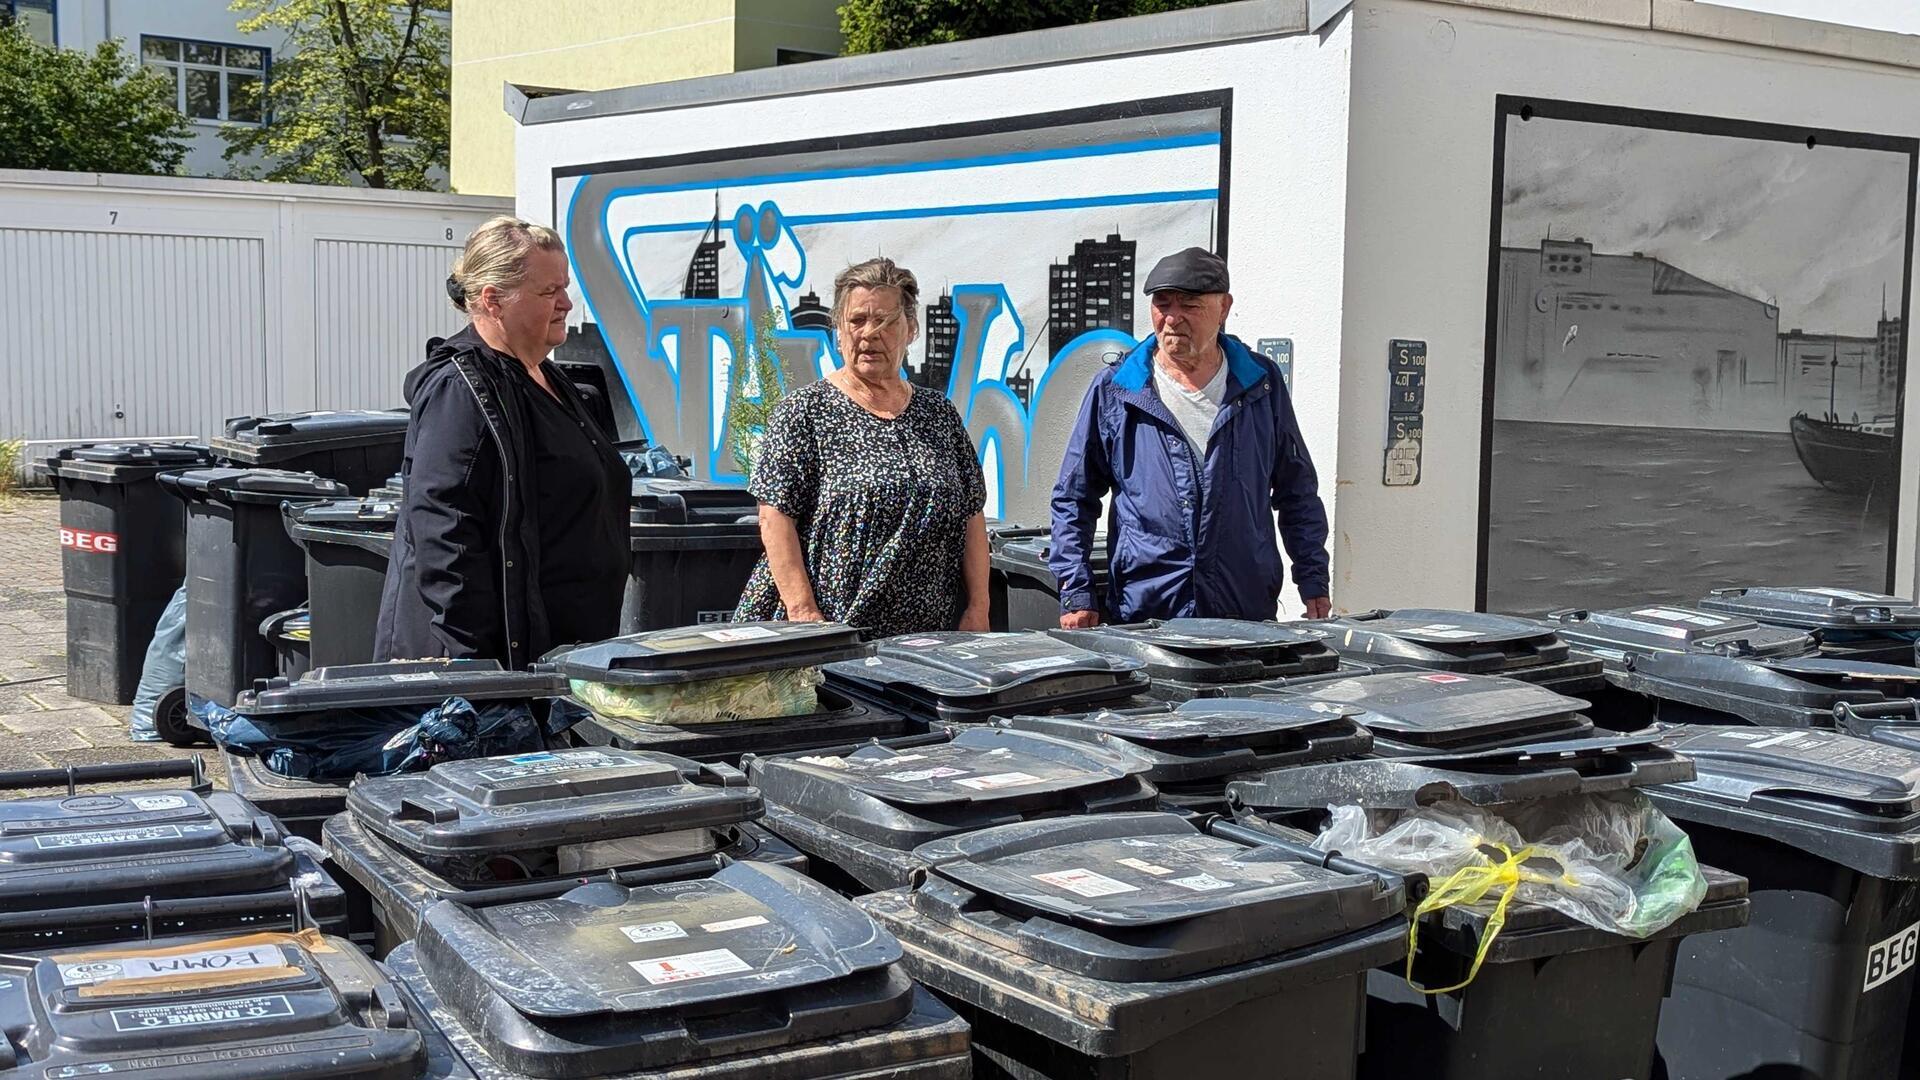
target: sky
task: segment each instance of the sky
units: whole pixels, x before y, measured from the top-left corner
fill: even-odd
[[[1789,16],[1911,34],[1920,34],[1920,0],[1710,0],[1720,5]]]

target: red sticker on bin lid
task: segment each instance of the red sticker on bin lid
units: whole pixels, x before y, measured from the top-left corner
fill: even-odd
[[[1464,676],[1440,673],[1421,676],[1424,681],[1443,684],[1464,682],[1468,681]]]

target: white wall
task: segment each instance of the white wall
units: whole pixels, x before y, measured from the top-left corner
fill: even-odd
[[[1652,0],[1656,16],[1695,20],[1693,35],[1647,31],[1648,0],[1594,0],[1582,9],[1643,27],[1607,26],[1418,0],[1363,0],[1354,7],[1350,177],[1345,213],[1345,269],[1339,487],[1333,593],[1340,608],[1424,604],[1471,607],[1474,599],[1495,96],[1522,95],[1892,135],[1920,135],[1920,77],[1911,69],[1713,39],[1711,18],[1760,19],[1751,14]],[[1386,344],[1393,337],[1423,338],[1429,343],[1424,470],[1419,486],[1387,489],[1379,482],[1387,390]],[[1898,588],[1913,588],[1916,440],[1909,436],[1902,476]],[[1761,29],[1790,39],[1792,26],[1769,19]],[[1904,424],[1909,432],[1920,413],[1910,394]]]
[[[0,263],[8,267],[8,287],[0,292],[0,438],[64,441],[213,433],[225,417],[262,412],[331,407],[381,408],[401,405],[400,379],[421,358],[424,339],[456,329],[463,321],[445,300],[443,281],[452,259],[474,225],[512,207],[503,199],[184,179],[0,171]]]
[[[713,151],[734,147],[955,123],[1223,88],[1233,89],[1229,229],[1235,308],[1229,328],[1291,336],[1295,342],[1294,397],[1331,511],[1341,388],[1338,373],[1342,239],[1345,194],[1349,29],[1343,18],[1320,33],[1241,41],[1216,46],[851,89],[523,126],[517,136],[518,208],[523,217],[551,223],[555,167]],[[1140,274],[1165,252],[1139,252]],[[1053,470],[1055,463],[1035,463],[1035,471]]]

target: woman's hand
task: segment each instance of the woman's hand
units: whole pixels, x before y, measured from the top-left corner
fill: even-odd
[[[989,612],[988,605],[983,604],[969,604],[960,617],[956,629],[960,631],[984,633],[990,630]]]
[[[811,604],[789,609],[786,613],[787,620],[795,622],[822,622],[827,621],[824,615],[817,606]]]

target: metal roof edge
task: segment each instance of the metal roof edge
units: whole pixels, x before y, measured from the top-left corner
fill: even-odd
[[[275,199],[312,199],[369,204],[426,206],[457,210],[512,210],[515,201],[510,197],[459,194],[450,192],[410,191],[195,177],[68,172],[45,170],[0,169],[0,187],[89,188],[104,190],[134,190],[164,195],[241,197]]]
[[[1177,50],[1229,42],[1309,33],[1308,0],[1242,0],[1232,3],[929,46],[637,86],[530,99],[510,84],[507,94],[510,115],[516,92],[526,101],[514,119],[524,125],[861,88]]]

